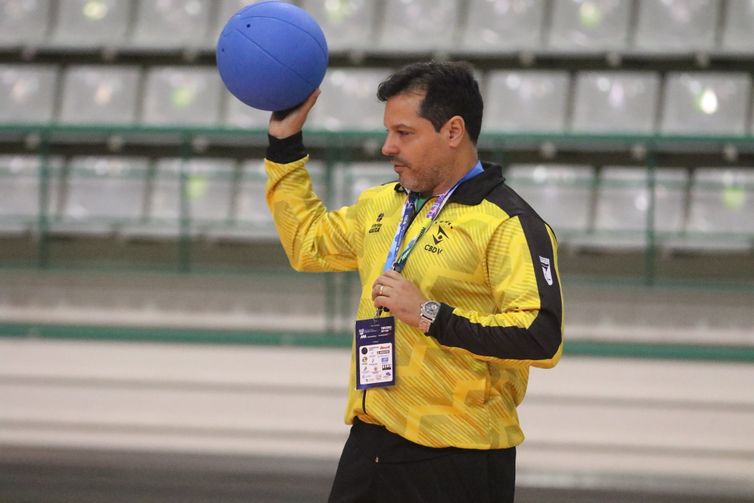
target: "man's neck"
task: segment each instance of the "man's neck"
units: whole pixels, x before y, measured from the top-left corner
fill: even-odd
[[[448,191],[454,186],[479,162],[474,149],[473,156],[467,156],[462,162],[458,162],[456,166],[451,172],[444,183],[432,190],[431,196],[438,196]]]

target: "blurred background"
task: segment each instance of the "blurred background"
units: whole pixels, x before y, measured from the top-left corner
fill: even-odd
[[[214,66],[214,44],[225,21],[247,2],[215,0],[0,0],[0,502],[325,501],[347,430],[343,423],[352,323],[359,287],[355,274],[293,274],[278,243],[263,196],[267,113],[250,110],[225,91]],[[430,59],[465,59],[476,67],[486,106],[480,156],[503,165],[508,181],[550,222],[558,236],[566,307],[566,346],[561,365],[550,371],[535,369],[520,414],[527,440],[519,449],[518,501],[721,502],[754,501],[754,148],[753,140],[754,0],[298,0],[320,22],[330,46],[330,66],[305,134],[316,190],[332,209],[351,202],[366,187],[395,178],[381,157],[382,105],[375,99],[376,84],[405,62]]]

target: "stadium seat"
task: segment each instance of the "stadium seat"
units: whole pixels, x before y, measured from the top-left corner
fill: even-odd
[[[754,170],[748,168],[704,168],[695,170],[691,189],[689,215],[687,230],[688,237],[685,243],[686,247],[706,249],[750,250],[754,242]]]
[[[494,71],[490,74],[487,86],[484,120],[484,130],[488,132],[506,131],[559,132],[564,131],[569,81],[568,72],[554,71]]]
[[[271,113],[266,111],[255,109],[245,104],[229,93],[225,93],[225,113],[223,122],[225,126],[232,127],[256,129],[267,129]]]
[[[215,14],[212,14],[210,27],[208,31],[208,37],[206,47],[214,51],[219,36],[228,20],[239,10],[251,4],[256,3],[263,0],[219,0],[219,6],[215,10]],[[297,4],[299,0],[276,0],[284,3]]]
[[[383,123],[383,115],[384,105],[380,103],[376,96],[378,84],[387,77],[389,71],[385,69],[369,68],[345,69],[329,68],[321,87],[322,92],[313,111],[308,125],[313,128],[337,131],[349,129],[362,130],[384,130]]]
[[[267,178],[262,160],[249,160],[242,163],[235,215],[231,226],[224,228],[212,233],[213,236],[235,239],[277,239],[277,233],[265,197],[265,189]],[[325,167],[323,163],[315,161],[311,161],[306,165],[312,180],[313,188],[319,197],[327,201],[329,192],[326,184]]]
[[[594,170],[591,166],[575,165],[511,165],[506,172],[507,183],[526,200],[553,229],[561,241],[567,241],[573,237],[581,235],[587,231],[589,227],[592,195],[594,183]]]
[[[336,184],[338,188],[337,201],[335,206],[339,207],[354,204],[362,192],[369,188],[392,182],[397,182],[398,176],[387,161],[378,162],[359,162],[348,164],[344,164],[337,166],[336,173],[338,176],[338,180]]]
[[[65,73],[63,83],[63,97],[59,121],[65,123],[94,124],[133,124],[136,120],[136,113],[138,108],[137,91],[140,78],[140,70],[133,66],[82,65],[69,67]]]
[[[226,23],[237,11],[246,6],[253,3],[258,0],[220,0],[219,5],[216,9],[216,15],[208,31],[207,47],[215,47],[218,39]]]
[[[381,52],[401,53],[440,52],[450,49],[455,39],[459,14],[458,2],[454,0],[386,0],[383,22],[375,49]]]
[[[237,201],[237,208],[234,223],[239,229],[239,234],[243,234],[242,227],[249,234],[261,237],[272,237],[276,235],[271,215],[266,203],[265,194],[265,189],[267,178],[264,168],[263,160],[250,160],[242,163],[241,168],[241,175],[239,185],[239,193]]]
[[[50,13],[50,0],[0,0],[0,47],[13,47],[36,46],[41,45],[47,35]]]
[[[39,156],[23,155],[1,155],[0,160],[0,234],[15,234],[29,231],[36,228],[39,223],[42,198],[47,203],[46,214],[49,220],[58,210],[61,169],[62,163],[59,158],[51,158],[47,161],[46,184],[40,183],[44,174],[41,168],[41,162]],[[40,191],[43,187],[47,188],[44,196],[40,199]]]
[[[193,125],[213,126],[219,123],[219,119],[222,83],[215,68],[211,67],[154,67],[147,71],[145,87],[146,96],[144,101],[143,122],[152,125],[176,125],[180,126]]]
[[[0,123],[45,123],[52,120],[55,107],[57,68],[49,65],[26,65],[0,64]]]
[[[58,47],[122,47],[125,43],[131,12],[132,2],[113,0],[58,0],[55,19],[49,44]]]
[[[751,102],[751,79],[748,74],[740,73],[669,73],[666,77],[661,129],[662,133],[691,134],[718,134],[741,135],[746,133],[747,107],[742,105]]]
[[[749,0],[728,0],[725,15],[722,32],[720,49],[722,52],[745,53],[750,54],[754,53],[754,4]]]
[[[318,21],[326,37],[329,51],[333,53],[367,49],[373,47],[374,39],[375,11],[378,3],[371,0],[337,0],[333,1],[311,0],[303,0],[302,7]]]
[[[552,25],[549,32],[547,47],[549,51],[558,52],[594,52],[622,50],[627,45],[630,14],[630,3],[623,0],[561,0],[552,3]]]
[[[235,162],[229,159],[204,159],[196,158],[185,161],[178,159],[161,159],[156,163],[149,203],[149,209],[147,225],[132,226],[128,231],[129,234],[149,235],[156,237],[174,237],[181,232],[181,218],[189,218],[191,233],[205,233],[210,227],[228,225],[233,193],[232,188],[235,177]]]
[[[108,234],[126,224],[137,222],[143,219],[146,190],[148,161],[143,158],[111,157],[94,157],[82,156],[71,158],[68,163],[66,196],[60,211],[60,216],[50,229],[55,232],[82,234]]]
[[[576,132],[591,132],[595,133],[614,132],[653,133],[660,81],[658,74],[647,72],[595,72],[587,71],[578,73],[575,83],[575,93],[573,115],[571,129]]]
[[[210,15],[215,2],[195,0],[141,0],[136,6],[135,24],[131,38],[130,45],[141,49],[159,51],[183,49],[190,48],[197,49],[205,46],[208,36]]]
[[[648,169],[641,167],[605,167],[600,175],[595,211],[594,229],[596,233],[591,244],[600,247],[622,249],[641,249],[646,246],[650,211],[653,198],[650,190]],[[651,229],[657,241],[676,236],[683,230],[687,176],[685,170],[672,168],[655,169],[654,180],[654,205]]]
[[[467,20],[460,39],[459,52],[470,53],[509,53],[522,50],[535,50],[541,46],[542,28],[545,3],[540,0],[524,0],[513,2],[503,2],[496,0],[472,0],[464,3],[467,9]]]
[[[635,38],[635,48],[642,52],[677,53],[686,53],[698,51],[712,51],[714,47],[720,7],[718,0],[639,0],[638,9],[638,17]]]

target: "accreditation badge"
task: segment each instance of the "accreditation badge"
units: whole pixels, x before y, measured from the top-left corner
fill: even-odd
[[[395,384],[395,317],[379,317],[370,319],[356,320],[355,328],[356,388],[362,390],[378,387],[387,387]]]

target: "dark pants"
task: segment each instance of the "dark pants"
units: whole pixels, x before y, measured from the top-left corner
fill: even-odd
[[[352,428],[342,453],[328,503],[417,503],[421,502],[442,503],[512,503],[514,499],[516,449],[477,450],[452,448],[434,449],[414,444],[377,426],[356,422]]]

